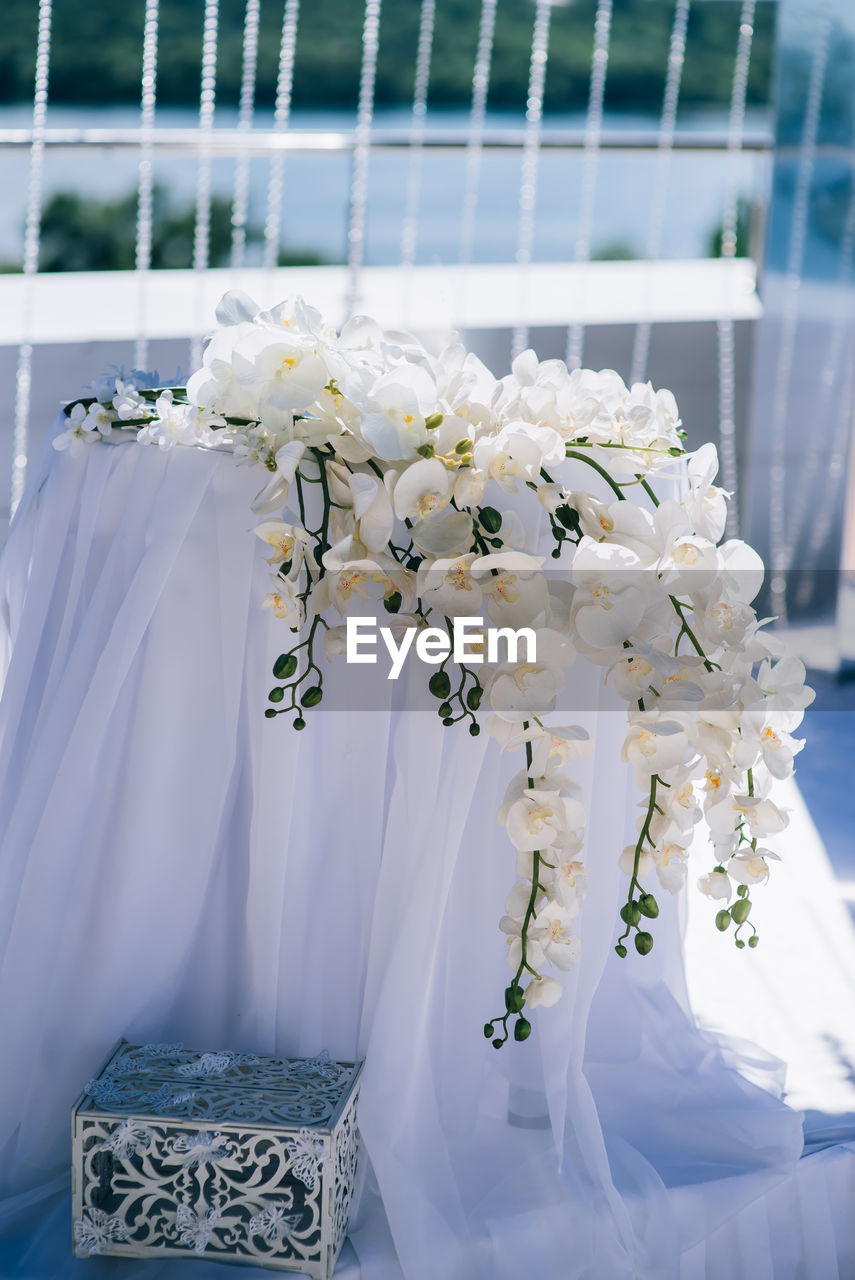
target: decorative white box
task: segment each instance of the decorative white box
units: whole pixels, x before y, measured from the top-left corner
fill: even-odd
[[[315,1059],[283,1059],[224,1051],[198,1053],[176,1045],[132,1045],[121,1039],[72,1110],[73,1251],[79,1257],[101,1254],[157,1258],[194,1256],[303,1272],[317,1280],[330,1278],[346,1234],[357,1159],[356,1104],[362,1063],[332,1061],[326,1052]]]

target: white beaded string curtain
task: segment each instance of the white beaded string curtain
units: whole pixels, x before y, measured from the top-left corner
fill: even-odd
[[[195,228],[193,247],[192,268],[196,276],[196,288],[195,331],[191,339],[190,352],[190,368],[198,368],[202,357],[202,336],[208,322],[204,309],[204,274],[209,267],[212,188],[212,140],[216,99],[216,85],[219,9],[219,0],[206,0],[204,10],[198,131]]]
[[[412,269],[414,265],[417,246],[427,102],[436,18],[436,0],[422,0],[420,14],[409,137],[409,156],[404,215],[402,225],[400,252],[402,270],[402,321],[405,327],[409,325],[412,296]]]
[[[590,259],[591,244],[601,146],[603,114],[612,16],[612,0],[599,0],[594,20],[594,37],[583,147],[583,159],[577,229],[574,248],[574,259],[577,264],[587,263]],[[565,358],[569,369],[581,368],[584,340],[584,323],[578,319],[568,328]]]
[[[140,151],[138,178],[135,257],[135,267],[137,278],[137,334],[134,350],[134,368],[146,370],[149,362],[149,345],[147,315],[148,283],[152,253],[154,170],[154,142],[153,133],[155,120],[159,11],[159,0],[146,0],[144,20],[140,117]]]
[[[241,74],[237,129],[240,141],[235,167],[232,200],[230,260],[231,270],[240,270],[244,264],[249,204],[250,146],[254,115],[257,69],[260,10],[260,0],[247,0],[244,19]]]
[[[727,143],[728,162],[722,222],[721,255],[723,259],[735,259],[739,248],[738,237],[739,187],[743,146],[749,68],[754,28],[756,0],[744,0],[740,13],[737,46],[732,84]],[[719,405],[719,449],[723,486],[730,494],[725,531],[728,538],[737,538],[739,528],[738,495],[738,475],[736,449],[735,364],[735,324],[730,314],[717,322],[717,362]]]
[[[536,0],[532,37],[519,196],[517,244],[515,258],[518,268],[517,315],[519,319],[512,332],[511,348],[512,356],[516,357],[529,345],[529,327],[527,317],[529,309],[528,286],[534,239],[536,202],[542,132],[543,103],[548,55],[551,12],[555,0]]]
[[[648,263],[655,263],[661,256],[662,243],[676,127],[676,118],[684,64],[690,0],[676,0],[670,38],[667,68],[659,126],[655,169],[652,185],[645,258]],[[652,326],[649,317],[642,316],[635,330],[631,361],[630,383],[643,382],[646,376]],[[648,275],[648,289],[652,282]]]
[[[786,575],[788,569],[786,531],[786,464],[787,412],[799,319],[799,292],[801,285],[818,135],[832,23],[829,7],[825,4],[816,19],[805,108],[802,126],[792,214],[788,243],[783,302],[774,378],[771,412],[772,427],[770,461],[769,539],[771,567],[770,594],[771,612],[784,623],[787,616]]]
[[[274,131],[283,140],[290,124],[293,90],[293,79],[299,16],[299,0],[285,0],[281,33],[274,116]],[[284,183],[285,151],[279,148],[271,158],[268,185],[264,240],[264,269],[270,271],[278,266],[280,247]]]
[[[44,156],[51,44],[52,0],[39,0],[31,142],[29,158],[23,263],[24,286],[21,323],[22,338],[18,351],[15,386],[10,501],[9,516],[13,516],[22,496],[27,473],[33,350],[32,325],[35,280],[38,273],[40,242]]]
[[[366,0],[364,11],[359,89],[349,201],[347,240],[347,291],[345,309],[347,317],[354,315],[360,308],[362,272],[365,260],[365,237],[371,140],[374,111],[381,4],[381,0]]]
[[[483,152],[487,100],[494,46],[497,0],[482,0],[477,43],[473,69],[471,101],[468,122],[463,201],[461,209],[458,258],[460,266],[464,268],[462,285],[465,289],[466,269],[471,263],[474,241]]]

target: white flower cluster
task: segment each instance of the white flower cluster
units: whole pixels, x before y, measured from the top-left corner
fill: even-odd
[[[553,972],[571,969],[580,953],[579,917],[585,894],[585,811],[571,766],[592,745],[579,725],[550,725],[576,655],[599,667],[629,710],[623,754],[645,796],[635,841],[619,858],[629,880],[618,954],[631,933],[641,955],[654,944],[644,923],[659,914],[649,877],[672,893],[684,886],[694,825],[705,817],[714,858],[699,887],[722,904],[716,926],[751,929],[749,888],[767,879],[773,854],[765,844],[787,821],[769,794],[774,780],[788,775],[801,744],[792,737],[811,698],[800,662],[781,653],[750,607],[764,576],[760,558],[740,541],[723,542],[727,496],[714,484],[718,462],[712,444],[686,455],[674,396],[641,383],[628,388],[615,372],[575,371],[526,351],[501,380],[458,343],[434,356],[416,338],[356,317],[337,334],[315,310],[296,298],[265,312],[241,294],[228,294],[218,308],[219,327],[183,396],[116,383],[97,399],[71,408],[69,430],[54,443],[72,451],[128,422],[143,443],[228,446],[239,463],[260,466],[269,474],[253,505],[275,579],[263,605],[303,637],[277,660],[267,716],[295,713],[294,728],[305,727],[303,712],[323,699],[323,672],[315,660],[317,636],[329,657],[345,650],[345,615],[368,602],[385,607],[394,634],[439,628],[450,636],[455,619],[479,616],[495,627],[535,629],[536,661],[516,655],[476,666],[441,664],[428,681],[445,726],[462,720],[477,737],[482,700],[488,712],[486,727],[505,749],[525,749],[526,765],[510,783],[499,817],[515,850],[517,878],[501,921],[512,975],[502,1016],[484,1026],[495,1045],[531,1032],[522,1010],[555,1003],[562,989]],[[527,498],[550,525],[555,573],[531,549],[520,513]]]

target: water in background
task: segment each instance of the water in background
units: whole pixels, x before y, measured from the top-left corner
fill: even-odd
[[[292,154],[287,157],[283,239],[287,249],[314,253],[333,263],[344,260],[350,159],[347,153]],[[605,152],[599,158],[593,256],[643,256],[655,161],[654,152]],[[720,224],[728,159],[723,153],[674,153],[663,242],[665,256],[675,258],[706,257],[711,235]],[[424,152],[417,262],[457,262],[466,160],[463,152]],[[544,152],[540,162],[534,255],[538,261],[568,261],[573,257],[582,162],[581,152]],[[474,258],[481,262],[514,260],[516,244],[521,155],[517,150],[483,153]],[[399,262],[409,160],[405,148],[371,154],[366,256],[373,265]],[[71,190],[95,199],[117,199],[136,188],[138,156],[133,152],[47,150],[44,194]],[[24,150],[2,152],[3,203],[0,207],[0,261],[19,263],[22,253],[28,153]],[[133,108],[56,108],[48,110],[48,127],[137,128],[140,114]],[[158,155],[155,162],[155,180],[167,188],[177,204],[190,204],[194,197],[196,166],[192,158]],[[764,157],[746,152],[740,162],[740,190],[749,203],[765,202],[770,167]],[[269,162],[261,156],[251,161],[250,222],[260,229],[264,223]],[[352,131],[352,113],[297,113],[292,118],[293,130]],[[426,125],[467,138],[469,120],[467,112],[429,112]],[[726,129],[723,113],[697,112],[681,118],[680,132]],[[605,131],[657,128],[658,120],[652,117],[609,114],[604,121]],[[198,121],[195,110],[158,109],[157,126],[164,128],[193,128]],[[375,127],[408,136],[410,112],[399,109],[377,112]],[[217,159],[213,167],[214,192],[231,198],[235,160]],[[0,106],[0,128],[28,128],[31,114],[26,106]],[[543,131],[584,128],[584,114],[547,117]],[[489,114],[486,128],[522,129],[519,114]],[[226,108],[217,112],[217,127],[235,128],[237,112]],[[255,121],[257,128],[273,128],[272,112],[258,111]],[[763,128],[767,119],[759,112],[748,120],[749,129]],[[248,254],[247,265],[257,265],[259,250]]]

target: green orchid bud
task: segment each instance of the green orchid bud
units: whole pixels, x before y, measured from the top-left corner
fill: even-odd
[[[481,731],[480,726],[474,721],[469,727],[469,733],[473,738],[479,736]]]
[[[748,896],[749,891],[747,885],[741,884],[737,887],[737,895],[741,898]]]
[[[435,449],[433,445],[429,443],[427,443],[417,448],[416,452],[422,457],[428,459],[435,456]]]
[[[298,716],[293,722],[292,727],[296,730],[300,731],[306,727],[306,723],[302,716]]]
[[[446,700],[451,691],[451,682],[448,674],[444,671],[438,671],[432,674],[428,682],[428,688],[433,695],[442,700]]]
[[[301,701],[303,707],[313,707],[317,705],[321,702],[323,695],[322,690],[320,686],[312,686],[303,693]]]
[[[450,716],[443,718],[442,723],[444,727],[451,727],[455,722],[453,717]]]
[[[463,438],[455,444],[454,452],[458,455],[464,455],[472,451],[473,443],[469,438]]]
[[[444,719],[452,714],[452,706],[448,701],[442,703],[438,709],[439,716]]]
[[[519,1017],[514,1027],[514,1039],[518,1042],[523,1042],[530,1036],[531,1030],[531,1024],[523,1017]]]
[[[268,697],[269,701],[276,703],[280,702],[283,700],[285,692],[284,688],[280,687],[275,687],[269,692]]]
[[[645,893],[640,896],[638,903],[639,910],[644,917],[651,918],[657,918],[659,914],[659,909],[658,904],[654,896],[649,893]]]
[[[276,679],[286,679],[292,676],[297,670],[298,662],[296,655],[292,654],[283,654],[278,657],[273,667],[273,673]]]
[[[430,415],[425,419],[425,427],[429,430],[435,430],[443,423],[444,416],[441,412],[437,412]]]
[[[483,1028],[484,1036],[488,1039],[492,1037],[494,1033],[494,1027],[493,1023],[486,1023]]]
[[[524,1005],[525,1001],[523,990],[517,983],[512,983],[504,991],[505,1006],[508,1011],[517,1013],[521,1011]]]
[[[627,956],[627,948],[622,943],[618,943],[615,947],[615,950],[619,957],[624,958]]]
[[[466,703],[470,710],[474,711],[478,711],[483,695],[483,688],[479,685],[474,685],[468,692],[466,696]]]
[[[631,926],[637,926],[640,920],[640,912],[638,904],[634,902],[624,904],[621,908],[619,914],[624,923]]]
[[[383,600],[385,610],[392,614],[396,614],[400,609],[402,602],[402,595],[399,591],[395,591]]]
[[[272,708],[266,708],[264,714],[266,718],[273,718],[280,713]]]
[[[735,944],[738,949],[744,949],[745,945],[744,940],[737,938],[735,940]]]
[[[502,526],[502,516],[495,508],[489,507],[483,507],[480,512],[480,521],[483,527],[491,534],[497,534]]]
[[[635,934],[635,943],[636,949],[640,955],[645,955],[649,953],[653,947],[654,941],[653,936],[648,932],[640,931]]]
[[[671,456],[678,457],[683,456],[684,450],[678,447],[674,446],[669,448],[668,452]]]
[[[759,945],[759,936],[755,933],[748,941],[748,946],[753,949]]]
[[[742,924],[747,918],[750,912],[752,905],[749,898],[743,898],[734,903],[730,910],[730,915],[737,924]]]
[[[723,932],[727,930],[731,922],[730,912],[725,909],[718,911],[715,917],[715,925],[718,930]]]
[[[573,530],[577,529],[580,525],[578,512],[568,504],[562,504],[556,508],[555,516],[565,528]]]
[[[497,549],[500,548],[504,545],[502,539],[498,537],[489,539],[490,545]]]

